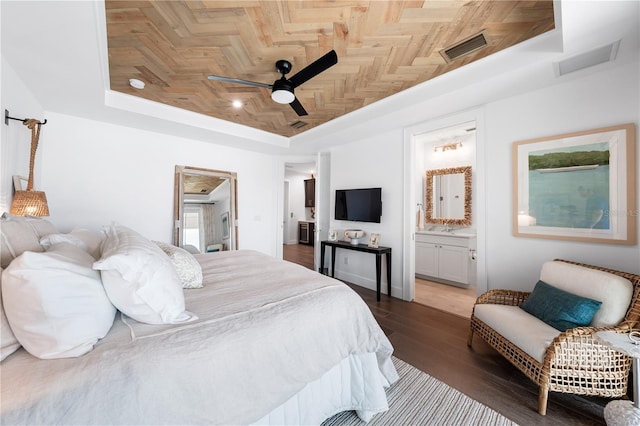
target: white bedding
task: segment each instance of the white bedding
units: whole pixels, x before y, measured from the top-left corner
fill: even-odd
[[[396,381],[398,376],[391,362],[392,347],[362,299],[344,284],[294,264],[283,262],[253,251],[236,251],[196,255],[203,268],[204,288],[185,290],[186,308],[200,317],[197,321],[179,325],[146,325],[125,317],[116,320],[109,334],[97,344],[93,351],[79,358],[40,361],[21,349],[2,362],[2,424],[245,424],[259,421],[294,396],[309,383],[319,380],[324,374],[354,354],[375,353],[380,374],[374,381],[385,386]],[[359,407],[364,411],[380,411],[379,400],[376,407]]]

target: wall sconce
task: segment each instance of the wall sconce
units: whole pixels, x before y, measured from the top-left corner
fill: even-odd
[[[456,142],[454,143],[437,146],[434,148],[434,152],[442,152],[452,150],[457,150],[458,148],[462,148],[462,146],[463,146],[461,142]]]
[[[33,181],[35,158],[41,127],[47,121],[41,122],[34,119],[19,119],[9,116],[8,110],[5,110],[5,124],[8,124],[8,120],[13,120],[22,121],[32,132],[28,182],[26,190],[20,190],[16,188],[10,211],[11,214],[18,216],[49,216],[49,212],[48,205],[45,193],[41,191],[33,191]]]

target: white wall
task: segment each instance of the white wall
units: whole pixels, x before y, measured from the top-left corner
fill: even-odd
[[[18,121],[10,120],[8,125],[1,123],[0,140],[0,155],[1,159],[0,170],[0,213],[10,210],[13,193],[13,186],[12,175],[28,177],[31,137],[31,130]],[[1,79],[2,95],[2,112],[4,121],[4,109],[9,109],[10,116],[22,119],[27,118],[35,118],[42,121],[46,118],[42,107],[12,68],[3,58],[1,63],[2,71]],[[42,127],[39,147],[37,151],[34,179],[34,189],[41,190],[41,176],[39,172],[39,167],[44,156],[41,145],[47,143],[47,125]]]
[[[488,288],[531,289],[537,280],[541,263],[557,257],[609,267],[640,274],[640,250],[638,245],[626,246],[512,237],[511,229],[512,217],[512,166],[511,151],[512,143],[516,141],[631,122],[637,125],[640,112],[638,70],[638,62],[628,62],[599,72],[582,73],[582,77],[560,78],[554,86],[479,106],[485,114],[482,126],[477,128],[485,142],[478,155],[484,157],[477,163],[485,182],[473,182],[486,196],[486,213],[477,215],[486,220],[473,226],[484,227],[486,242],[485,247],[478,247],[480,260],[485,262]],[[399,295],[403,251],[402,238],[403,168],[403,129],[399,128],[373,138],[363,139],[332,149],[332,189],[348,187],[382,186],[385,200],[381,225],[359,225],[368,232],[382,232],[382,245],[393,247],[393,295]],[[374,288],[374,268],[368,255],[344,251],[336,262],[337,276],[366,287]],[[449,109],[440,110],[445,116],[458,114],[473,106],[454,95],[446,99]],[[331,227],[342,228],[349,227],[346,222],[333,222]],[[637,207],[631,220],[639,220]],[[416,205],[411,205],[407,210],[414,213]],[[344,256],[349,256],[349,265],[344,264]],[[473,87],[481,87],[482,82]]]
[[[531,289],[536,281],[540,263],[555,258],[563,258],[640,274],[640,249],[638,245],[630,246],[563,241],[553,241],[529,238],[517,238],[511,235],[512,209],[511,184],[504,184],[512,181],[511,148],[513,142],[535,138],[626,123],[635,123],[637,129],[640,112],[640,91],[638,62],[547,88],[489,104],[486,110],[487,214],[487,264],[489,288]],[[637,203],[634,209],[635,216],[628,219],[639,222]],[[640,150],[636,149],[636,168],[640,163]]]
[[[475,132],[472,132],[462,137],[457,137],[450,140],[432,139],[429,133],[416,137],[416,160],[418,179],[416,182],[416,201],[423,204],[423,208],[426,212],[426,171],[428,170],[467,166],[472,166],[472,179],[477,180],[476,157],[477,153],[475,137]],[[475,228],[477,224],[477,215],[475,211],[477,208],[477,203],[473,200],[477,195],[473,183],[472,184],[472,223],[468,228]],[[441,152],[434,152],[435,147],[445,144],[453,143],[460,142],[464,145],[456,150],[452,150]]]
[[[63,230],[78,226],[97,227],[113,220],[135,227],[152,239],[170,241],[173,195],[173,167],[177,164],[228,170],[238,173],[240,247],[274,253],[282,217],[276,217],[276,200],[283,184],[275,177],[281,172],[274,157],[215,145],[216,139],[208,143],[46,112],[20,79],[3,60],[2,65],[2,107],[21,117],[46,117],[50,121],[43,129],[36,170],[36,188],[47,191],[52,214],[51,220]],[[554,86],[497,101],[486,92],[498,84],[521,87],[525,82],[515,76],[495,74],[495,78],[416,100],[388,115],[421,116],[413,125],[430,122],[473,108],[483,109],[482,146],[478,146],[480,181],[480,193],[485,193],[486,211],[480,216],[487,243],[478,250],[484,263],[489,287],[532,288],[543,260],[562,257],[640,273],[640,252],[639,247],[516,238],[511,235],[511,144],[515,141],[629,122],[637,124],[640,110],[637,51],[633,59],[621,64],[606,65],[599,71],[589,70],[557,80]],[[382,224],[357,224],[369,233],[382,233],[382,245],[393,247],[393,272],[394,294],[400,288],[403,251],[403,145],[403,129],[400,125],[370,137],[357,137],[359,129],[385,127],[387,122],[358,119],[344,137],[355,142],[332,149],[331,189],[382,186],[384,198]],[[30,133],[18,122],[2,129],[2,208],[9,209],[10,176],[16,172],[27,174]],[[373,256],[346,251],[349,265],[338,259],[338,275],[353,282],[373,287],[374,278]],[[327,132],[313,144],[343,138]],[[354,227],[352,223],[332,221],[331,227],[339,229]],[[363,117],[367,110],[363,109],[356,117]],[[607,23],[608,30],[616,27]]]
[[[208,168],[236,172],[238,177],[238,219],[240,248],[258,250],[275,256],[276,232],[273,225],[281,219],[276,217],[277,160],[271,156],[224,147],[209,143],[185,139],[53,113],[48,113],[47,143],[43,145],[42,181],[48,197],[52,222],[62,231],[68,231],[75,227],[97,228],[113,220],[130,227],[149,238],[169,242],[172,234],[174,167],[180,165]]]
[[[331,149],[331,180],[330,229],[337,229],[339,239],[344,239],[344,229],[361,229],[367,232],[363,242],[367,243],[371,233],[381,233],[380,245],[392,247],[392,294],[396,296],[401,294],[402,236],[403,206],[402,139],[402,128],[372,138],[355,142]],[[382,187],[382,212],[381,223],[373,223],[338,221],[334,220],[335,196],[335,189],[352,189]],[[375,290],[375,255],[340,249],[336,249],[336,277],[370,288]],[[386,294],[386,265],[383,261],[382,276],[382,291]],[[331,259],[328,251],[325,257],[325,268]],[[346,258],[348,265],[344,264]]]

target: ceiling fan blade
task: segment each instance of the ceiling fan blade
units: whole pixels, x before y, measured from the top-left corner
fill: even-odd
[[[303,69],[289,79],[294,88],[300,85],[324,71],[337,63],[338,59],[335,50],[332,50]]]
[[[273,85],[269,84],[251,81],[232,78],[212,75],[208,75],[208,79],[213,80],[226,82],[242,84],[254,86],[267,88],[271,89]]]
[[[295,99],[289,104],[296,113],[300,116],[305,116],[309,114],[307,112],[297,98],[293,98]]]

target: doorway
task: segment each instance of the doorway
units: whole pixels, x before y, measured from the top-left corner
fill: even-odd
[[[465,317],[470,318],[477,292],[476,281],[476,262],[469,252],[476,247],[473,215],[473,199],[467,199],[473,192],[473,171],[476,167],[476,124],[474,120],[415,135],[416,168],[415,173],[420,182],[416,186],[416,195],[418,216],[416,226],[415,268],[416,272],[414,298],[415,302]],[[466,247],[459,246],[463,240],[453,234],[459,231],[471,236]],[[465,185],[464,175],[458,172],[463,169],[471,172]],[[425,179],[428,174],[432,179]],[[448,232],[453,227],[454,233]]]
[[[309,204],[305,191],[305,182],[315,178],[316,170],[316,161],[285,162],[284,181],[283,230],[283,259],[306,267],[314,270],[314,237],[308,233],[315,223],[315,208]],[[306,236],[311,238],[301,238],[301,228],[307,232]]]

